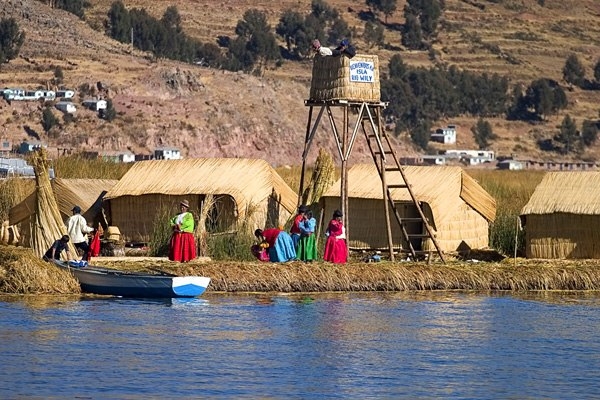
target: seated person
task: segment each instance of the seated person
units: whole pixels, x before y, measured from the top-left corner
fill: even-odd
[[[342,55],[344,55],[348,57],[348,58],[352,58],[356,55],[356,51],[353,45],[351,45],[348,39],[343,39],[340,43],[338,47],[333,52],[338,51]]]

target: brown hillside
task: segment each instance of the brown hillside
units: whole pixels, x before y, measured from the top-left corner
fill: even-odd
[[[300,163],[308,110],[302,101],[307,98],[311,63],[285,63],[283,67],[266,71],[263,77],[221,71],[163,60],[157,61],[150,56],[103,36],[101,27],[112,0],[94,0],[85,22],[72,15],[35,0],[5,0],[0,5],[0,17],[14,16],[28,37],[19,58],[0,67],[1,86],[33,88],[50,86],[55,66],[63,68],[66,86],[77,89],[83,84],[94,86],[99,82],[106,86],[120,116],[111,124],[99,120],[94,113],[80,108],[75,119],[45,136],[41,127],[41,104],[0,101],[1,136],[17,141],[37,135],[52,147],[113,150],[127,148],[137,152],[148,152],[157,146],[179,146],[187,157],[220,156],[265,158],[275,165]],[[546,0],[546,7],[539,7],[536,0],[505,0],[500,4],[482,0],[447,0],[433,59],[425,52],[400,52],[406,62],[412,65],[454,64],[473,71],[507,74],[514,83],[545,77],[561,80],[564,60],[574,52],[585,65],[588,78],[592,78],[592,68],[600,54],[600,2],[592,0]],[[235,0],[216,2],[204,0],[169,1],[125,0],[127,8],[142,7],[158,18],[170,4],[178,7],[187,33],[204,41],[214,41],[220,35],[234,36],[234,26],[248,8],[256,8],[266,11],[273,27],[284,9],[290,8],[308,12],[310,0],[291,1]],[[499,137],[491,146],[500,154],[516,153],[523,157],[555,159],[557,154],[539,152],[535,143],[536,139],[554,135],[564,115],[568,113],[580,124],[583,119],[598,119],[600,92],[576,90],[568,92],[570,107],[546,123],[537,125],[510,122],[503,119],[491,120],[494,131]],[[393,28],[402,22],[403,1],[398,0],[398,11],[389,20],[386,41],[391,49],[365,49],[360,37],[363,24],[357,15],[367,7],[361,2],[336,0],[330,2],[356,31],[355,41],[360,51],[379,55],[383,73],[389,59],[400,47],[400,33]],[[460,118],[438,123],[459,125],[459,141],[455,148],[475,147],[469,128],[474,124],[473,118]],[[332,136],[323,124],[312,149],[325,146],[335,153]],[[356,143],[354,161],[367,160],[362,140]],[[397,149],[404,154],[415,153],[405,139]],[[600,152],[596,145],[582,157],[596,159]]]

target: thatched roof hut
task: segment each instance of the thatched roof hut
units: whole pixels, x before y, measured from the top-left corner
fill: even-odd
[[[65,222],[72,214],[72,210],[75,205],[81,206],[82,214],[88,222],[96,224],[102,221],[102,198],[106,192],[112,188],[118,181],[105,179],[70,179],[56,178],[51,181],[52,190],[55,196],[61,216]],[[11,225],[17,224],[21,224],[22,243],[28,245],[30,238],[30,225],[33,221],[32,217],[35,212],[36,196],[36,191],[34,191],[27,197],[9,210],[9,220]]]
[[[142,161],[135,163],[130,169],[105,197],[105,205],[112,225],[118,226],[121,233],[126,240],[148,242],[153,233],[155,223],[166,215],[172,216],[178,212],[178,203],[186,198],[190,203],[190,211],[197,216],[206,205],[210,203],[210,212],[204,211],[208,216],[206,223],[211,232],[227,232],[239,230],[241,223],[245,223],[247,228],[252,230],[258,227],[283,225],[295,211],[298,196],[265,160],[257,159],[225,158],[205,158],[201,159],[165,160]]]
[[[565,171],[547,173],[537,187],[528,202],[521,211],[521,222],[525,229],[526,245],[526,257],[531,258],[559,259],[570,258],[600,258],[600,232],[598,228],[600,221],[600,172],[590,171]]]
[[[459,167],[407,166],[404,169],[408,181],[435,233],[438,243],[442,251],[464,251],[471,249],[484,248],[488,246],[488,224],[495,219],[496,207],[495,199]],[[388,249],[388,242],[383,201],[382,184],[375,165],[371,164],[360,164],[352,167],[348,172],[348,191],[349,247],[359,249]],[[400,214],[404,218],[418,217],[418,212],[406,189],[394,188],[391,192]],[[337,181],[321,198],[326,223],[331,217],[334,210],[340,207],[340,181]],[[395,248],[407,248],[395,217],[390,213]],[[422,223],[411,223],[406,225],[407,231],[414,234],[427,233]],[[389,185],[402,184],[400,174],[387,172],[386,180]],[[430,239],[412,243],[416,250],[434,249]]]

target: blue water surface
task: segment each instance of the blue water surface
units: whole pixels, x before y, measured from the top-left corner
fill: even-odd
[[[156,301],[110,298],[38,296],[0,297],[0,398],[89,398],[94,399],[165,398],[232,398],[321,399],[325,398],[430,399],[600,399],[600,293],[546,292],[524,294],[498,293],[416,292],[411,293],[260,295],[242,294],[232,295],[208,293],[198,299]]]

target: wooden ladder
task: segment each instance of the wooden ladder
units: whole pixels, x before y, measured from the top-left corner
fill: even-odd
[[[404,240],[408,245],[408,251],[414,260],[428,253],[431,258],[431,251],[415,250],[415,244],[421,243],[430,238],[442,262],[446,263],[443,252],[439,246],[432,228],[422,209],[421,204],[415,196],[411,186],[408,181],[402,165],[400,163],[392,147],[388,136],[381,125],[382,118],[381,114],[381,107],[365,107],[360,109],[359,116],[368,146],[382,182],[385,208],[385,213],[390,249],[390,259],[394,261],[393,243],[390,219],[390,209],[395,217],[403,236]],[[392,194],[392,189],[403,189],[407,190],[418,213],[417,217],[402,217],[399,211],[400,202],[394,201]],[[387,184],[388,174],[398,174],[394,182],[402,183]],[[412,233],[417,227],[417,223],[426,229],[418,229],[420,233]],[[372,129],[370,134],[365,127],[366,122],[370,125]]]

